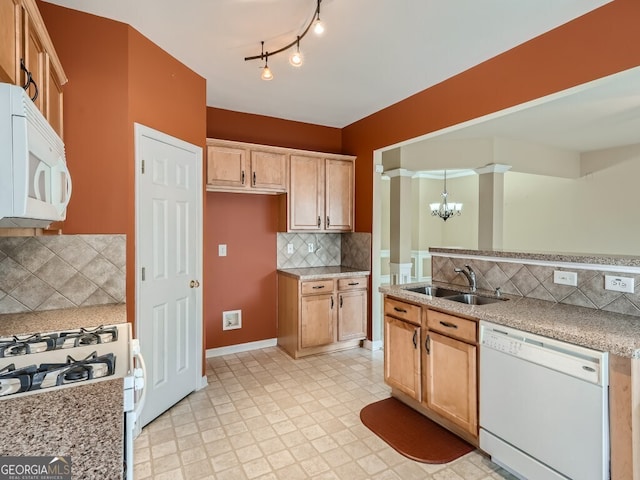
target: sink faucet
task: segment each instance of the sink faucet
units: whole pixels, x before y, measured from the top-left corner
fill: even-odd
[[[475,292],[477,287],[476,276],[474,271],[470,265],[465,265],[466,270],[459,268],[455,268],[454,272],[464,274],[467,279],[469,283],[470,289],[471,292]]]

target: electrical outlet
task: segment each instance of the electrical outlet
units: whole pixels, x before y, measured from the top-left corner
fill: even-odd
[[[287,246],[287,254],[293,254],[294,252],[294,247],[292,243],[288,243]]]
[[[627,293],[634,293],[634,278],[629,277],[625,277],[610,275],[605,275],[605,290],[617,291]]]
[[[553,279],[554,283],[564,285],[573,286],[577,286],[577,272],[562,271],[556,270],[555,269]]]
[[[312,243],[308,243],[308,251],[309,253],[313,253],[314,251],[314,244]]]
[[[220,257],[227,256],[227,245],[225,244],[219,244],[218,247],[218,254]]]

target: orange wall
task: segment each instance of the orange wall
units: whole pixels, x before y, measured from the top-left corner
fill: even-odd
[[[207,137],[299,149],[331,153],[341,153],[342,144],[341,129],[323,126],[287,120],[271,117],[238,112],[216,108],[207,107]]]
[[[206,328],[206,347],[211,348],[276,338],[276,250],[276,236],[278,221],[278,197],[273,195],[258,195],[209,192],[207,196],[207,219],[203,247],[213,253],[205,267],[209,279],[206,285],[204,305]],[[222,331],[222,311],[242,309],[242,329]],[[221,258],[217,254],[219,244],[227,244],[227,256]]]
[[[640,61],[640,27],[640,2],[636,0],[616,0],[608,4],[445,81],[350,125],[343,129],[343,151],[358,156],[356,167],[356,231],[372,232],[372,216],[373,150],[412,138],[516,105],[639,65]]]
[[[64,87],[64,129],[68,164],[74,184],[73,193],[63,231],[68,234],[93,233],[102,234],[127,233],[127,310],[130,321],[135,320],[135,187],[133,122],[138,122],[200,146],[204,146],[206,131],[206,81],[130,27],[121,23],[46,3],[37,3],[69,80]]]
[[[274,338],[277,325],[276,264],[277,260],[276,239],[279,210],[279,197],[272,195],[257,195],[208,192],[206,196],[205,235],[204,239],[206,284],[204,305],[206,338],[206,348],[215,348]],[[340,153],[341,133],[339,129],[207,107],[207,137],[335,153]],[[238,330],[222,331],[222,311],[242,309],[243,328]],[[227,244],[228,257],[217,257],[218,244]]]

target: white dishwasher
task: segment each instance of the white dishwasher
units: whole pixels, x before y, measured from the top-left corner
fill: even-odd
[[[532,480],[562,479],[583,480],[605,480],[610,478],[608,420],[608,354],[483,321],[480,324],[480,410],[479,414],[480,432],[479,447],[492,456],[493,461],[521,478]]]

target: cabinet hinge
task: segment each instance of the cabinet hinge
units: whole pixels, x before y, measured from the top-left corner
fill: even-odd
[[[144,281],[145,281],[146,275],[146,271],[145,267],[142,267],[141,274],[141,280]]]
[[[144,174],[145,172],[145,160],[143,159],[141,163],[141,173]]]

